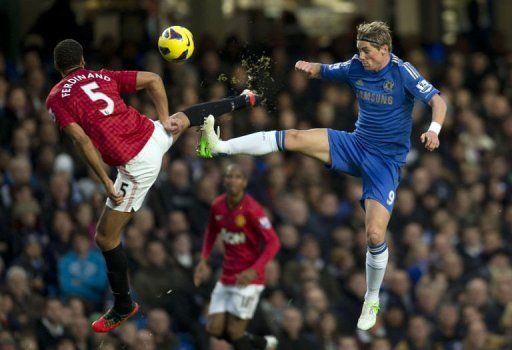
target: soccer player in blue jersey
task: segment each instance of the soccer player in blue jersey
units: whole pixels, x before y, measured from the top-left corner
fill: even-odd
[[[400,177],[400,169],[405,164],[406,156],[410,148],[410,139],[412,124],[412,111],[415,100],[420,100],[432,107],[432,121],[428,130],[421,135],[421,140],[427,150],[432,151],[439,147],[438,135],[446,116],[446,104],[435,87],[429,82],[408,62],[404,62],[391,52],[392,46],[391,33],[387,24],[378,21],[359,25],[357,29],[357,54],[347,61],[330,65],[300,61],[294,67],[312,78],[319,78],[347,84],[353,89],[359,104],[359,113],[355,131],[351,133],[330,129],[292,130],[259,132],[221,142],[214,130],[214,117],[206,117],[198,152],[200,156],[240,154],[261,155],[278,151],[296,151],[319,160],[333,169],[362,178],[363,188],[361,203],[365,211],[365,222],[367,239],[366,270],[367,289],[361,315],[356,326],[362,330],[367,330],[374,326],[379,308],[379,293],[388,260],[388,248],[384,237],[392,210]]]

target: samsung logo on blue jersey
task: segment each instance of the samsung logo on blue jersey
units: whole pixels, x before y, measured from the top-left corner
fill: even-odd
[[[392,105],[393,103],[393,96],[389,95],[370,92],[369,91],[357,90],[357,98],[368,102],[387,105]]]

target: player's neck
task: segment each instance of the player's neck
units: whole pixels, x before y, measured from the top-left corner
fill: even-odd
[[[228,207],[232,209],[239,205],[245,194],[244,192],[240,193],[242,194],[232,195],[227,194],[226,196]]]
[[[81,66],[76,66],[69,69],[62,73],[63,78],[64,77],[76,71],[84,68],[84,66],[80,65]]]

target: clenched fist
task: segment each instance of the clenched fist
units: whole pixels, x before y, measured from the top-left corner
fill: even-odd
[[[314,63],[303,61],[297,61],[295,65],[295,69],[299,71],[303,72],[310,78],[316,78],[320,76],[321,64],[319,63]]]

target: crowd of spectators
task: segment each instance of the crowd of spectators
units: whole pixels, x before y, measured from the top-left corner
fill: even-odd
[[[57,79],[48,48],[29,44],[16,62],[0,56],[0,349],[198,349],[229,350],[227,343],[208,338],[204,329],[209,297],[219,272],[222,254],[219,246],[210,260],[211,279],[199,288],[193,287],[191,275],[199,254],[210,204],[221,191],[222,172],[227,162],[238,162],[251,177],[248,191],[267,208],[283,247],[267,268],[267,286],[249,329],[256,334],[276,334],[280,340],[280,350],[425,349],[509,349],[512,345],[512,200],[512,110],[512,54],[493,46],[488,51],[478,51],[462,37],[455,46],[442,48],[444,57],[438,62],[423,45],[394,38],[399,56],[410,62],[440,90],[450,109],[440,137],[441,148],[429,154],[419,142],[419,135],[429,126],[430,108],[419,104],[414,110],[411,152],[404,170],[388,235],[390,260],[381,295],[381,310],[376,327],[366,333],[355,329],[365,291],[364,259],[366,247],[363,212],[359,204],[361,185],[357,179],[327,171],[320,162],[295,154],[278,153],[259,158],[237,157],[206,160],[196,158],[197,130],[189,130],[164,158],[161,174],[142,208],[127,227],[123,241],[128,255],[133,293],[143,310],[118,330],[108,335],[91,334],[90,321],[112,303],[103,258],[94,244],[95,225],[105,201],[105,191],[45,111],[45,98]],[[327,48],[318,48],[318,41],[276,24],[275,39],[265,45],[249,46],[233,35],[224,42],[208,34],[196,39],[197,52],[190,62],[178,64],[164,62],[155,48],[105,37],[97,47],[85,41],[87,67],[150,70],[163,76],[172,110],[238,93],[250,82],[266,96],[266,105],[223,117],[220,121],[223,139],[257,130],[321,127],[353,130],[358,106],[349,87],[309,80],[292,69],[298,58],[327,63],[349,59],[356,49],[352,33],[334,39]],[[147,94],[127,95],[127,102],[151,118],[157,116]],[[272,58],[267,70],[256,67],[258,58],[242,65],[242,57],[258,57],[264,53]],[[263,74],[259,80],[249,76],[248,69]]]

